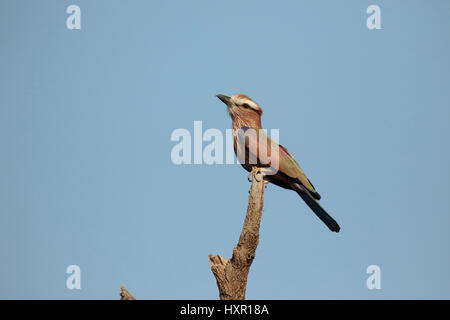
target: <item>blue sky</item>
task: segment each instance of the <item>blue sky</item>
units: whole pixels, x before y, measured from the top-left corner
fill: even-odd
[[[217,299],[219,294],[208,261],[208,253],[230,257],[239,236],[246,210],[249,185],[246,172],[239,165],[173,165],[169,154],[176,143],[169,140],[174,129],[185,128],[192,132],[194,121],[202,120],[204,130],[215,127],[223,132],[232,125],[224,106],[214,94],[246,93],[264,108],[263,127],[280,129],[280,142],[292,152],[323,197],[322,204],[343,227],[339,235],[328,231],[295,193],[270,185],[266,190],[260,242],[249,276],[247,299],[373,299],[450,298],[450,242],[449,165],[450,103],[450,3],[446,1],[158,1],[4,1],[0,4],[0,262],[0,298],[51,299],[117,299],[122,284],[140,299]],[[81,267],[81,290],[67,290],[65,270],[70,264]],[[366,289],[366,268],[374,264],[381,267],[381,290]],[[67,7],[73,3],[81,7],[81,30],[66,29]],[[372,4],[380,5],[382,30],[368,30],[366,8]]]

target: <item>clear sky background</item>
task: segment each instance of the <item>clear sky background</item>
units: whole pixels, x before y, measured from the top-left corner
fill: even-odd
[[[0,13],[0,298],[51,299],[119,299],[120,285],[124,285],[139,299],[218,299],[218,292],[208,261],[208,253],[230,256],[239,236],[245,214],[249,187],[246,171],[238,165],[173,165],[169,154],[176,143],[169,140],[174,129],[185,128],[192,132],[194,120],[203,120],[203,127],[224,130],[232,125],[226,110],[215,94],[246,93],[264,108],[263,127],[280,129],[280,140],[294,155],[323,197],[322,204],[343,227],[339,234],[330,232],[311,212],[296,193],[270,185],[266,190],[260,242],[249,276],[247,295],[248,299],[333,299],[450,298],[450,168],[449,136],[450,132],[450,1],[443,1],[161,1],[33,1],[1,0]],[[81,7],[81,30],[66,29],[66,8],[73,3]],[[73,264],[81,267],[81,290],[66,289],[66,267]],[[373,263],[381,268],[381,290],[366,289],[366,268]],[[382,30],[368,30],[366,8],[372,4],[380,5]]]

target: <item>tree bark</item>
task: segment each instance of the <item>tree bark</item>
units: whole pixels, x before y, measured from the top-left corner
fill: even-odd
[[[121,286],[120,300],[136,300],[136,298],[123,286]]]
[[[210,254],[209,259],[211,265],[211,269],[216,279],[219,292],[220,300],[244,300],[246,292],[248,274],[251,265],[255,257],[255,253],[259,240],[259,232],[263,207],[265,185],[262,173],[254,173],[248,203],[247,211],[244,223],[237,246],[233,250],[233,254],[231,259],[224,258],[219,255],[214,256]]]

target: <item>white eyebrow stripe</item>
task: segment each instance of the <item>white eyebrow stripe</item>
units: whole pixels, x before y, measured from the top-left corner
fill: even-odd
[[[239,97],[234,99],[236,104],[242,105],[246,103],[247,104],[253,109],[255,110],[259,110],[259,109],[256,103],[251,100],[245,98],[241,98]]]

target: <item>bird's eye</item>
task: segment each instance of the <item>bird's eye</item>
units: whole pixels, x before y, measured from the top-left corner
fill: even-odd
[[[249,109],[250,107],[246,102],[245,104],[244,102],[243,107]]]

